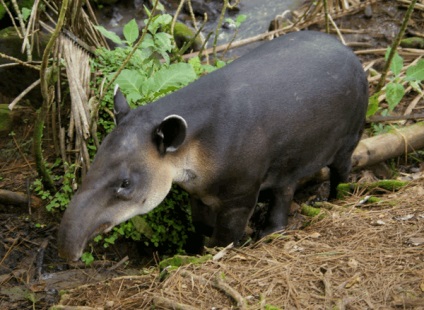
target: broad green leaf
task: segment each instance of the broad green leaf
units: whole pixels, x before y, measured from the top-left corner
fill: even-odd
[[[123,32],[124,36],[127,41],[129,45],[131,45],[136,41],[139,36],[139,31],[138,26],[134,18],[131,21],[126,24],[123,28]]]
[[[392,60],[392,62],[390,66],[391,71],[393,72],[395,76],[399,75],[401,70],[403,67],[403,59],[396,51]]]
[[[369,98],[369,102],[367,111],[366,116],[367,118],[374,115],[378,110],[379,109],[379,105],[378,98],[380,94],[381,93],[376,93]]]
[[[406,71],[406,80],[409,81],[424,81],[424,59],[420,59],[416,65],[409,67]]]
[[[163,15],[158,15],[154,17],[150,24],[148,29],[152,34],[156,34],[157,30],[161,27],[162,27],[166,26],[170,24],[172,20],[172,16],[168,14],[161,14]],[[145,24],[147,24],[148,20],[144,20]]]
[[[196,79],[196,75],[194,69],[190,64],[184,63],[176,63],[178,64],[173,64],[166,68],[165,67],[156,72],[151,78],[147,79],[142,88],[145,95],[149,97],[156,97],[160,95],[164,94],[170,91],[178,89],[188,84]],[[151,96],[153,92],[154,96]]]
[[[393,112],[394,109],[399,103],[403,97],[405,93],[404,87],[400,84],[396,83],[390,83],[386,85],[386,99],[389,105],[389,110]]]
[[[172,36],[166,33],[160,32],[161,33],[157,33],[154,37],[155,45],[161,47],[159,48],[163,51],[171,51],[173,47],[171,37],[172,39]]]
[[[124,43],[119,37],[118,35],[117,35],[113,32],[106,29],[102,26],[95,26],[96,29],[105,37],[109,39],[116,44],[121,45]]]
[[[143,82],[145,78],[141,73],[135,70],[129,70],[127,69],[122,71],[116,80],[116,82],[124,93],[126,94],[127,99],[130,103],[134,103],[143,97],[140,92],[140,90]]]

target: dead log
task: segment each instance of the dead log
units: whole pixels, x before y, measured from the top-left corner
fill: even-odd
[[[388,159],[393,158],[424,148],[424,122],[420,122],[400,129],[394,129],[390,132],[365,139],[360,141],[352,156],[352,164],[354,168],[361,168],[379,163]]]
[[[0,204],[9,205],[27,206],[29,201],[28,195],[21,192],[15,192],[7,190],[0,189]],[[42,206],[43,203],[41,199],[37,197],[33,196],[30,197],[31,203],[31,207],[38,207]]]

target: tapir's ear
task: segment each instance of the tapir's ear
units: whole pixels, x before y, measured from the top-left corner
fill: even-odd
[[[124,96],[120,90],[118,84],[116,84],[114,91],[114,114],[116,123],[118,126],[120,122],[130,111],[130,107]]]
[[[178,115],[168,115],[156,129],[155,133],[155,140],[157,144],[158,149],[161,154],[164,154],[168,152],[173,152],[177,150],[184,141],[186,137],[187,128],[187,124],[184,118]]]

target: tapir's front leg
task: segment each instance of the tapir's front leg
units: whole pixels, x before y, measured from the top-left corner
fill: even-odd
[[[226,246],[232,242],[237,245],[243,236],[249,219],[257,202],[258,192],[253,192],[248,194],[248,195],[225,201],[221,205],[217,217],[214,231],[212,236],[207,245],[210,247],[219,246]]]

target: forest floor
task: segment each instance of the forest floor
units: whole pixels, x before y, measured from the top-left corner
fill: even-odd
[[[84,309],[355,309],[424,309],[424,168],[421,151],[388,161],[370,169],[352,172],[351,179],[359,182],[387,178],[408,181],[407,185],[394,191],[378,188],[357,190],[344,199],[324,203],[319,215],[312,218],[302,214],[295,207],[289,225],[294,228],[240,248],[220,249],[209,249],[210,257],[202,263],[191,262],[178,267],[159,265],[157,255],[141,257],[133,242],[122,240],[117,245],[96,254],[98,258],[90,268],[80,263],[69,265],[58,257],[56,243],[57,229],[61,215],[48,213],[36,197],[33,206],[0,205],[0,309],[47,309],[55,304],[57,309],[75,309],[76,305]],[[0,140],[0,189],[27,193],[36,176],[34,159],[31,154],[31,139],[34,114],[33,110],[22,110],[15,123],[14,134]],[[347,42],[355,42],[354,51],[387,48],[398,31],[406,10],[397,1],[382,1],[373,5],[373,15],[369,19],[362,12],[335,20]],[[384,52],[358,52],[362,62],[379,71],[384,63]],[[415,10],[409,29],[423,29],[423,11]],[[315,201],[314,193],[298,192],[297,204]],[[401,115],[415,96],[408,94],[396,110]],[[421,97],[414,107],[414,113],[424,110],[424,101]],[[412,124],[414,120],[390,124],[400,127]],[[404,54],[405,62],[409,63],[418,57]],[[378,199],[366,201],[367,195]],[[367,132],[374,128],[368,123]],[[184,261],[191,261],[185,257],[179,257]],[[384,123],[377,128],[391,125]],[[322,29],[322,25],[312,27]],[[371,87],[376,82],[370,80]],[[45,139],[48,146],[48,134]]]

